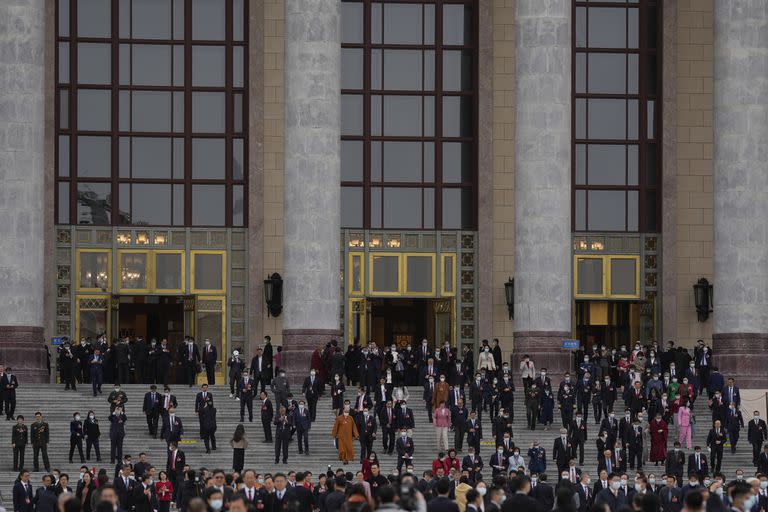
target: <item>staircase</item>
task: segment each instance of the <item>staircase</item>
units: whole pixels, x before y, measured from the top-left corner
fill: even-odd
[[[86,465],[106,468],[111,479],[114,473],[114,465],[109,464],[109,406],[106,399],[111,386],[105,385],[103,395],[92,397],[90,385],[80,385],[77,391],[65,391],[62,385],[35,385],[22,383],[17,392],[16,415],[23,414],[27,425],[32,424],[36,410],[42,412],[51,429],[51,440],[48,451],[52,467],[73,476],[73,489],[81,466],[76,452],[72,464],[68,463],[69,439],[69,423],[75,410],[85,419],[88,410],[94,410],[100,421],[102,464],[96,464],[94,455]],[[299,455],[296,441],[290,444],[288,464],[274,464],[274,444],[262,443],[263,437],[258,400],[254,400],[254,422],[245,424],[250,446],[246,452],[245,467],[261,472],[297,470],[310,470],[316,475],[327,470],[328,464],[334,469],[342,467],[330,436],[333,422],[329,392],[318,403],[317,418],[310,432],[310,456]],[[218,412],[217,450],[206,456],[194,408],[195,395],[200,389],[174,384],[171,389],[179,403],[176,415],[183,420],[185,434],[181,446],[191,467],[221,468],[231,471],[232,453],[228,443],[239,420],[239,401],[229,397],[229,387],[217,385],[211,389]],[[149,390],[147,385],[122,385],[129,398],[125,410],[127,418],[124,454],[131,454],[135,463],[140,452],[146,452],[148,462],[160,469],[165,469],[167,447],[164,440],[149,437],[144,415],[141,411],[144,393]],[[409,406],[415,414],[416,428],[413,435],[415,447],[415,468],[418,473],[431,467],[431,462],[436,456],[434,427],[428,422],[419,387],[410,389]],[[540,426],[534,431],[525,429],[525,414],[522,394],[518,391],[515,402],[514,440],[525,456],[529,444],[538,439],[547,450],[550,482],[555,478],[556,469],[550,458],[554,438],[558,436],[559,416],[556,411],[556,421],[547,432]],[[13,480],[18,476],[12,470],[11,427],[16,423],[1,419],[0,424],[0,503],[11,506]],[[744,428],[734,456],[726,446],[722,470],[726,477],[733,477],[737,468],[743,468],[747,477],[755,472],[751,462],[751,448]],[[703,446],[710,427],[710,413],[704,399],[698,399],[694,410],[697,420],[692,441]],[[585,446],[584,470],[589,471],[596,479],[597,454],[595,439],[598,428],[590,411],[588,427],[589,438]],[[481,455],[486,465],[494,449],[488,414],[482,416],[485,434]],[[379,456],[384,474],[388,474],[396,468],[396,456],[383,455],[380,434],[373,447]],[[25,465],[30,471],[33,466],[33,450],[28,444],[25,456]],[[660,475],[664,468],[646,464],[645,471]],[[32,474],[33,488],[39,486],[42,473]],[[677,427],[670,426],[670,445],[677,437]],[[354,473],[361,467],[355,461],[344,468]],[[359,457],[359,444],[355,443],[355,452]],[[485,475],[490,477],[490,470],[486,468]],[[449,443],[454,438],[450,432]]]

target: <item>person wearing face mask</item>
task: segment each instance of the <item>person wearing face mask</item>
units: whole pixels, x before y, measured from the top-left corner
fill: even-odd
[[[588,438],[587,427],[587,423],[581,413],[577,413],[575,419],[571,421],[568,427],[568,433],[573,449],[574,456],[578,448],[579,458],[579,464],[583,466],[584,460],[584,446]]]
[[[230,394],[230,398],[240,398],[235,394],[240,392],[236,390],[236,386],[239,382],[241,374],[245,368],[245,361],[240,356],[240,351],[236,349],[232,351],[232,356],[228,358],[227,365],[229,369]]]
[[[576,406],[575,399],[575,395],[571,386],[566,383],[558,393],[557,400],[561,415],[562,426],[568,428],[571,423]],[[567,373],[566,375],[566,381],[568,378]]]
[[[756,465],[762,449],[763,445],[768,438],[768,426],[764,420],[760,418],[759,411],[755,410],[753,413],[753,418],[749,421],[748,430],[748,441],[752,446],[753,452],[752,461],[753,465]]]
[[[730,403],[726,419],[725,426],[726,431],[728,434],[729,442],[731,446],[731,452],[733,455],[736,451],[736,447],[740,436],[740,429],[744,427],[744,421],[741,412],[735,403]]]
[[[622,508],[627,503],[626,498],[626,494],[622,488],[621,481],[618,474],[615,473],[610,476],[610,484],[609,488],[600,491],[595,498],[594,503],[607,505],[611,511],[616,511]]]
[[[751,512],[758,502],[758,495],[756,495],[751,485],[743,482],[738,482],[729,488],[729,493],[731,504],[731,510],[734,512]]]
[[[556,463],[559,471],[564,471],[568,466],[569,462],[575,453],[570,440],[568,437],[568,432],[566,428],[561,428],[559,437],[555,439],[553,449],[553,459]]]
[[[122,407],[117,407],[110,416],[110,463],[115,465],[115,460],[122,460],[123,456],[123,442],[125,435],[125,423],[127,419],[126,415],[122,412]]]
[[[83,422],[81,421],[79,412],[74,412],[72,421],[70,423],[70,438],[69,461],[71,464],[73,461],[73,455],[76,447],[82,464],[85,462],[83,450],[83,443],[84,433]]]
[[[694,476],[699,481],[703,481],[704,478],[709,475],[709,468],[707,458],[705,454],[701,453],[701,447],[697,445],[694,448],[694,453],[688,456],[688,469],[687,473]]]
[[[547,388],[551,390],[552,386],[551,385],[551,380],[549,376],[546,368],[541,368],[539,374],[534,381],[538,388],[543,390]]]
[[[617,387],[610,375],[606,377],[604,377],[600,392],[601,394],[602,411],[604,416],[608,416],[610,411],[613,411],[614,404],[617,398]]]
[[[110,412],[112,413],[118,407],[123,408],[125,404],[128,400],[127,394],[121,388],[120,384],[116,383],[114,387],[114,391],[110,392],[107,400],[110,404]]]
[[[589,421],[588,420],[589,407],[593,392],[594,384],[592,380],[592,373],[587,371],[580,377],[576,384],[575,391],[577,406],[577,412],[581,413],[585,422]],[[593,364],[591,367],[594,368]]]
[[[707,447],[711,453],[712,468],[715,473],[720,472],[722,463],[723,451],[724,445],[726,441],[726,433],[724,428],[722,428],[722,423],[717,419],[710,430],[706,441]]]
[[[412,464],[413,462],[414,445],[413,440],[408,434],[408,431],[404,428],[400,428],[400,434],[395,444],[395,449],[397,456],[397,468],[399,473],[402,469],[403,464]]]
[[[667,452],[667,456],[664,464],[665,472],[669,475],[674,475],[679,483],[682,481],[682,477],[685,469],[685,460],[686,462],[685,454],[681,449],[681,443],[675,440],[673,449]]]
[[[345,409],[342,414],[336,416],[332,431],[331,436],[336,442],[339,460],[346,464],[355,458],[353,442],[353,439],[359,439],[359,432],[354,419],[349,415],[349,411]]]
[[[541,403],[540,389],[535,384],[531,384],[525,391],[525,401],[527,426],[531,430],[535,430],[538,419]]]
[[[373,450],[373,443],[376,438],[377,428],[377,423],[374,414],[371,414],[370,410],[366,407],[361,414],[357,416],[356,421],[357,429],[359,434],[360,452],[360,461],[361,463],[369,457]]]
[[[306,377],[302,386],[302,393],[304,394],[309,410],[311,421],[314,422],[316,418],[316,406],[322,390],[322,384],[317,374],[316,370],[312,369],[311,368],[309,377]]]
[[[345,387],[340,374],[334,374],[333,382],[332,382],[331,386],[332,408],[338,413],[343,408]]]
[[[478,476],[481,476],[481,473],[484,466],[482,459],[473,446],[469,446],[467,455],[462,459],[462,471],[469,473],[469,482],[473,483],[477,482]]]

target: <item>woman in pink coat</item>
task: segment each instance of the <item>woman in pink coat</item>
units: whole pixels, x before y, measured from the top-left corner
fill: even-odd
[[[682,446],[685,442],[686,449],[692,449],[692,416],[690,408],[688,406],[687,402],[683,402],[680,407],[677,413],[677,418],[679,430],[679,441]]]

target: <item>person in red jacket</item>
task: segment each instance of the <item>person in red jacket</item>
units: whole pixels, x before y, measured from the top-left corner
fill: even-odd
[[[155,484],[155,491],[158,501],[158,512],[168,512],[170,508],[170,504],[172,500],[173,492],[173,485],[167,478],[167,473],[164,471],[160,471],[159,476],[159,480]]]

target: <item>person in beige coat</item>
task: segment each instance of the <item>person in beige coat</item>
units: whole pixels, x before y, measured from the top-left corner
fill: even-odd
[[[529,355],[525,354],[519,366],[520,373],[522,378],[524,389],[526,391],[528,390],[536,376],[536,371],[535,366]]]

